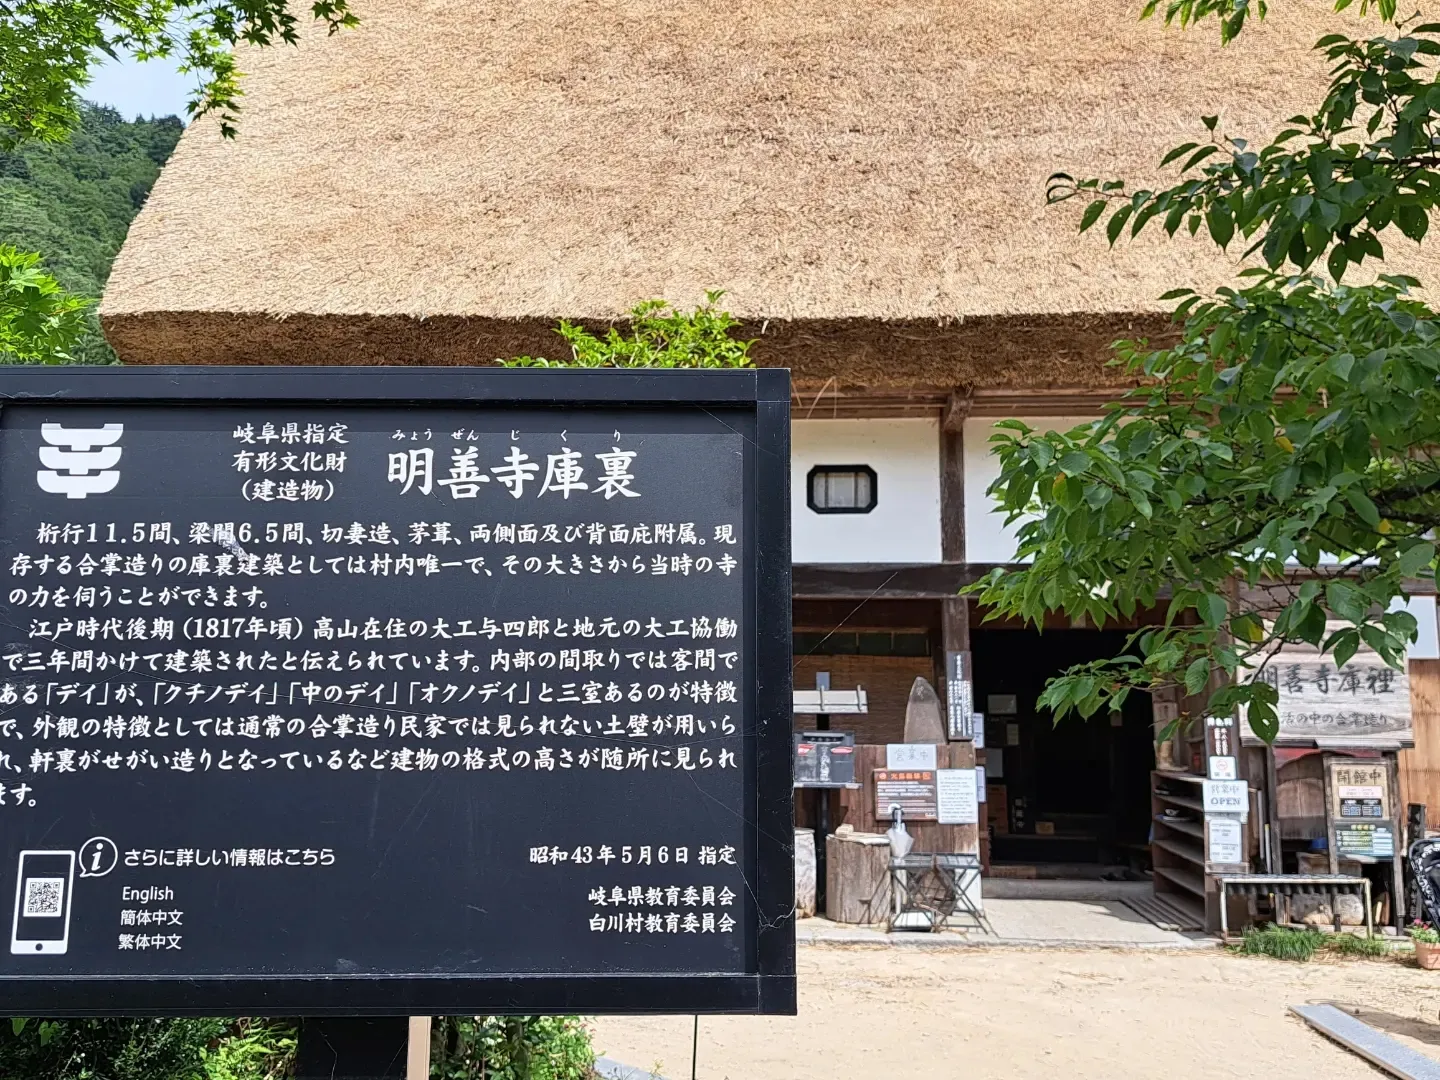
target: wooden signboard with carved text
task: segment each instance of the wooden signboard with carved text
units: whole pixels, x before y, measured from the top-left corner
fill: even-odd
[[[1301,643],[1284,646],[1260,676],[1278,690],[1279,732],[1277,746],[1401,748],[1415,745],[1408,672],[1389,667],[1373,649],[1361,649],[1345,665],[1337,667],[1331,654],[1322,656],[1316,648]],[[1246,743],[1255,741],[1246,724],[1241,727]],[[1326,631],[1331,632],[1341,624],[1332,624]]]

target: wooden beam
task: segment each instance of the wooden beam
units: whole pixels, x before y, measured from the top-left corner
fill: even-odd
[[[833,379],[820,381],[797,379],[792,383],[792,419],[797,419],[933,417],[953,426],[968,417],[1097,416],[1123,392],[1123,388],[1063,387],[1032,389],[969,389],[959,392],[939,386],[843,386]],[[963,400],[962,412],[951,415],[957,399]]]
[[[882,598],[925,598],[941,600],[955,598],[962,587],[977,581],[993,568],[993,564],[942,563],[938,564],[797,564],[792,567],[792,596],[797,599],[828,599],[851,598],[861,601]]]

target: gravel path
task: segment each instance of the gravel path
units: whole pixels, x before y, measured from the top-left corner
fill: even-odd
[[[1440,1061],[1440,975],[1397,961],[1317,961],[1295,964],[1221,953],[999,949],[931,950],[807,947],[798,956],[800,1015],[792,1018],[701,1017],[698,1077],[704,1080],[940,1080],[995,1078],[1010,1080],[1223,1080],[1376,1080],[1380,1073],[1287,1015],[1288,1004],[1321,1001],[1357,1006],[1361,1018]],[[619,1061],[680,1080],[690,1076],[691,1019],[687,1017],[609,1017],[595,1020],[597,1050]]]

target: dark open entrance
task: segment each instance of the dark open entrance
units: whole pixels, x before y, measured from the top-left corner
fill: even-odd
[[[1037,708],[1036,701],[1047,679],[1075,664],[1116,655],[1125,647],[1126,631],[972,629],[977,711],[986,713],[986,752],[992,864],[1002,871],[1004,864],[1147,867],[1150,806],[1149,773],[1154,764],[1151,705],[1147,695],[1132,694],[1120,715],[1098,715],[1085,720],[1070,716],[1057,725],[1051,712]]]

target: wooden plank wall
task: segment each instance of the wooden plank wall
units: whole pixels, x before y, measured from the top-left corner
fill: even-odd
[[[1415,747],[1398,753],[1402,808],[1408,803],[1422,803],[1428,805],[1428,820],[1430,829],[1440,828],[1440,659],[1411,659],[1409,668]]]
[[[875,819],[874,785],[871,776],[874,770],[885,768],[886,750],[885,745],[856,745],[855,775],[861,785],[858,789],[840,790],[831,795],[831,830],[848,823],[858,832],[885,832],[889,822]],[[979,852],[979,827],[975,825],[942,825],[930,822],[907,822],[907,829],[914,839],[916,852]],[[937,746],[937,765],[941,768],[974,767],[974,750],[970,743],[950,743]],[[801,827],[814,827],[810,791],[797,790],[797,824]]]
[[[929,656],[913,657],[841,655],[816,655],[795,658],[793,665],[794,685],[798,688],[814,687],[816,671],[829,671],[831,687],[838,690],[852,690],[858,685],[866,689],[870,710],[868,714],[834,715],[829,719],[832,731],[854,731],[857,743],[904,742],[905,713],[911,689],[916,678],[934,679],[934,662]],[[794,731],[813,730],[817,717],[798,713],[794,718]]]

